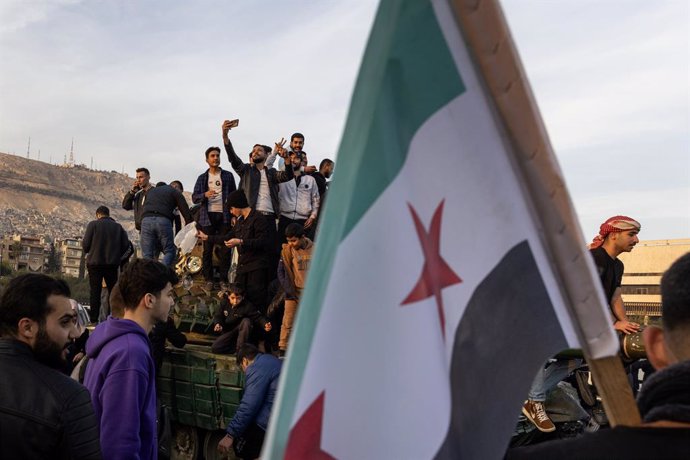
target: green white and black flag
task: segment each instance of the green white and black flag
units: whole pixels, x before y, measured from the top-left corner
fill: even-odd
[[[361,67],[338,157],[336,181],[331,191],[272,418],[264,455],[276,459],[361,459],[502,458],[535,371],[547,358],[563,349],[586,346],[594,357],[615,354],[617,343],[581,236],[570,242],[578,262],[565,267],[547,234],[563,216],[572,216],[569,199],[551,202],[551,196],[535,197],[535,190],[516,156],[517,147],[488,90],[486,69],[479,65],[454,8],[447,0],[382,0]],[[536,155],[563,184],[550,150]],[[478,9],[488,2],[473,0]]]

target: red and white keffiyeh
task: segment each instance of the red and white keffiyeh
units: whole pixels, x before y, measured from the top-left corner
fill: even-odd
[[[630,230],[635,230],[639,231],[641,227],[640,223],[630,217],[618,215],[620,216],[615,216],[608,219],[600,226],[599,234],[595,236],[592,242],[588,247],[592,249],[596,248],[602,245],[606,236],[611,233],[620,232]]]

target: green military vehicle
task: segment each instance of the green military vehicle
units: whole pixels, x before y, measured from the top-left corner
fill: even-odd
[[[167,348],[158,380],[158,392],[161,403],[168,407],[171,420],[171,441],[170,450],[172,459],[181,460],[233,458],[219,456],[216,445],[225,434],[225,428],[237,409],[241,400],[245,376],[237,365],[234,356],[223,355],[211,353],[211,343],[215,337],[211,334],[212,320],[220,305],[219,291],[206,289],[203,279],[200,275],[201,265],[201,244],[197,243],[189,254],[181,256],[175,268],[182,281],[174,290],[177,298],[173,313],[175,324],[188,338],[188,343],[183,349]]]
[[[210,353],[210,347],[203,345],[188,344],[184,349],[172,349],[167,351],[158,380],[159,401],[170,408],[169,415],[172,420],[170,450],[172,459],[195,460],[201,457],[208,460],[221,458],[216,449],[218,443],[225,434],[224,430],[238,408],[241,399],[244,380],[243,373],[236,364],[234,357]]]

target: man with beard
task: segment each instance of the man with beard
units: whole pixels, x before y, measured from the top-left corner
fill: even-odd
[[[0,458],[25,459],[51,458],[60,459],[101,459],[97,422],[88,391],[78,383],[59,371],[66,365],[67,346],[77,337],[76,314],[69,301],[70,292],[66,283],[41,274],[25,274],[17,277],[10,282],[0,301],[0,408]]]
[[[604,291],[606,300],[611,310],[613,324],[615,330],[622,334],[631,334],[639,331],[641,325],[629,321],[624,306],[621,293],[621,284],[624,267],[623,262],[617,257],[624,252],[630,252],[639,241],[638,237],[641,227],[640,223],[628,216],[615,216],[606,220],[600,227],[599,233],[593,240],[589,247],[600,277]]]
[[[265,220],[271,242],[271,250],[269,256],[269,263],[267,274],[270,280],[276,277],[279,254],[279,239],[276,227],[276,218],[280,211],[279,188],[279,183],[286,182],[294,178],[292,166],[288,165],[285,171],[278,171],[273,168],[267,168],[265,163],[270,149],[264,145],[254,144],[251,155],[251,163],[245,163],[238,157],[228,136],[229,131],[232,127],[232,122],[227,120],[222,124],[222,133],[225,149],[229,160],[233,168],[240,178],[239,189],[243,191],[250,207]],[[277,153],[283,158],[288,154],[281,144],[276,144]]]
[[[140,231],[143,211],[143,205],[145,202],[147,193],[152,187],[150,180],[150,171],[146,168],[143,167],[136,169],[136,177],[132,189],[125,194],[122,204],[123,209],[128,210],[134,210],[135,224],[136,229]]]
[[[621,293],[621,285],[624,269],[623,262],[617,258],[622,252],[630,252],[639,241],[638,234],[641,229],[640,223],[628,216],[615,216],[606,220],[600,227],[599,233],[589,246],[590,252],[594,260],[602,285],[606,301],[610,308],[613,327],[620,334],[631,334],[637,332],[640,328],[639,324],[629,321],[625,311]],[[550,432],[555,431],[556,427],[548,416],[545,407],[546,393],[581,365],[581,360],[558,360],[549,364],[537,373],[528,394],[528,399],[523,406],[522,412],[541,432]]]
[[[316,181],[313,177],[302,173],[302,166],[306,159],[303,155],[291,151],[288,158],[293,167],[293,173],[295,177],[291,180],[279,184],[280,213],[278,229],[281,244],[285,244],[285,230],[290,224],[295,223],[301,225],[309,237],[313,238],[314,225],[319,212],[320,202],[319,193]]]
[[[328,179],[330,179],[334,169],[334,162],[327,158],[322,160],[319,166],[319,170],[311,175],[316,181],[320,196],[322,207],[325,200],[328,189],[329,184]]]
[[[677,260],[664,274],[661,281],[662,315],[662,327],[649,325],[643,332],[643,336],[647,357],[657,372],[646,378],[637,397],[637,404],[643,422],[638,426],[627,426],[619,425],[611,429],[597,431],[575,439],[560,440],[509,450],[506,457],[510,460],[525,459],[590,459],[594,458],[609,459],[690,459],[690,356],[690,254],[686,254]]]
[[[124,302],[124,313],[121,319],[110,317],[95,329],[87,342],[86,351],[90,358],[86,369],[84,383],[91,393],[96,416],[99,421],[101,445],[106,446],[104,458],[120,459],[125,458],[156,459],[158,451],[156,417],[155,365],[151,352],[148,334],[157,322],[167,320],[170,309],[174,303],[172,287],[178,280],[172,269],[152,259],[139,259],[130,263],[120,276],[117,286]]]

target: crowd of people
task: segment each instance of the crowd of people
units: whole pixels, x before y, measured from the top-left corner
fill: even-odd
[[[211,146],[204,152],[208,168],[198,178],[191,197],[197,209],[189,209],[179,181],[152,186],[147,168],[137,168],[136,181],[123,200],[123,208],[133,210],[144,258],[128,261],[134,251],[122,227],[110,217],[109,209],[103,205],[96,210],[96,219],[88,224],[84,240],[91,292],[90,322],[98,324],[101,288],[104,282],[109,292],[111,315],[90,333],[79,326],[78,313],[65,282],[40,274],[24,274],[12,280],[2,295],[0,306],[0,425],[0,458],[157,458],[159,453],[156,379],[166,338],[177,347],[185,346],[186,338],[176,330],[169,316],[174,302],[173,287],[180,281],[173,268],[176,252],[173,240],[183,218],[186,223],[196,222],[197,236],[203,243],[203,279],[209,292],[232,278],[226,289],[218,289],[222,303],[211,325],[217,337],[210,348],[216,353],[233,353],[247,378],[239,407],[217,447],[223,455],[233,448],[240,458],[258,458],[277,390],[282,363],[280,358],[287,351],[301,295],[306,281],[322,209],[334,163],[325,159],[317,169],[307,165],[303,134],[294,133],[287,150],[283,139],[272,148],[255,143],[246,163],[239,158],[228,136],[236,121],[222,123],[222,137],[227,158],[240,179],[237,185],[231,172],[221,169],[221,148]],[[619,458],[622,447],[630,459],[662,450],[668,458],[687,458],[690,435],[690,339],[690,253],[675,262],[662,279],[663,327],[649,326],[643,335],[650,362],[659,371],[647,381],[638,398],[644,426],[632,428],[619,427],[565,442],[548,443],[508,451],[507,458],[600,458]],[[634,248],[641,225],[627,216],[616,216],[605,221],[590,248],[611,313],[612,326],[621,334],[636,333],[641,327],[627,318],[621,295],[622,263],[617,256]],[[550,360],[536,375],[522,412],[542,432],[555,430],[545,405],[545,394],[583,362],[579,360]],[[237,250],[237,267],[231,272],[231,250]],[[76,378],[69,363],[81,360]],[[219,263],[214,267],[214,249]]]
[[[260,452],[282,362],[273,355],[284,356],[307,275],[321,206],[325,198],[334,164],[330,159],[322,161],[318,171],[308,165],[302,133],[292,134],[288,151],[282,138],[273,148],[256,143],[245,164],[237,155],[227,133],[237,124],[227,120],[222,126],[222,137],[228,160],[240,179],[239,188],[232,173],[221,168],[220,147],[210,147],[204,152],[207,168],[197,179],[192,194],[193,208],[186,202],[181,181],[152,183],[148,168],[137,168],[135,182],[123,199],[122,208],[133,211],[143,258],[128,262],[134,250],[122,226],[110,217],[110,209],[101,205],[96,211],[96,219],[88,224],[83,243],[90,280],[90,322],[96,326],[92,333],[82,327],[72,340],[63,370],[88,387],[99,426],[101,445],[118,446],[102,453],[109,458],[155,458],[158,453],[155,421],[160,412],[156,402],[156,374],[160,368],[166,339],[179,348],[185,345],[186,337],[178,331],[169,315],[173,300],[173,287],[180,281],[172,269],[176,260],[175,234],[186,224],[194,222],[197,238],[203,242],[202,273],[206,292],[217,291],[222,300],[211,329],[218,335],[211,348],[214,353],[236,354],[238,364],[247,372],[244,396],[225,438],[219,443],[219,450],[233,449],[243,457],[254,458]],[[105,320],[101,307],[102,286],[108,291],[110,314]],[[230,269],[233,249],[238,260],[231,273]],[[272,167],[278,158],[279,169]]]

